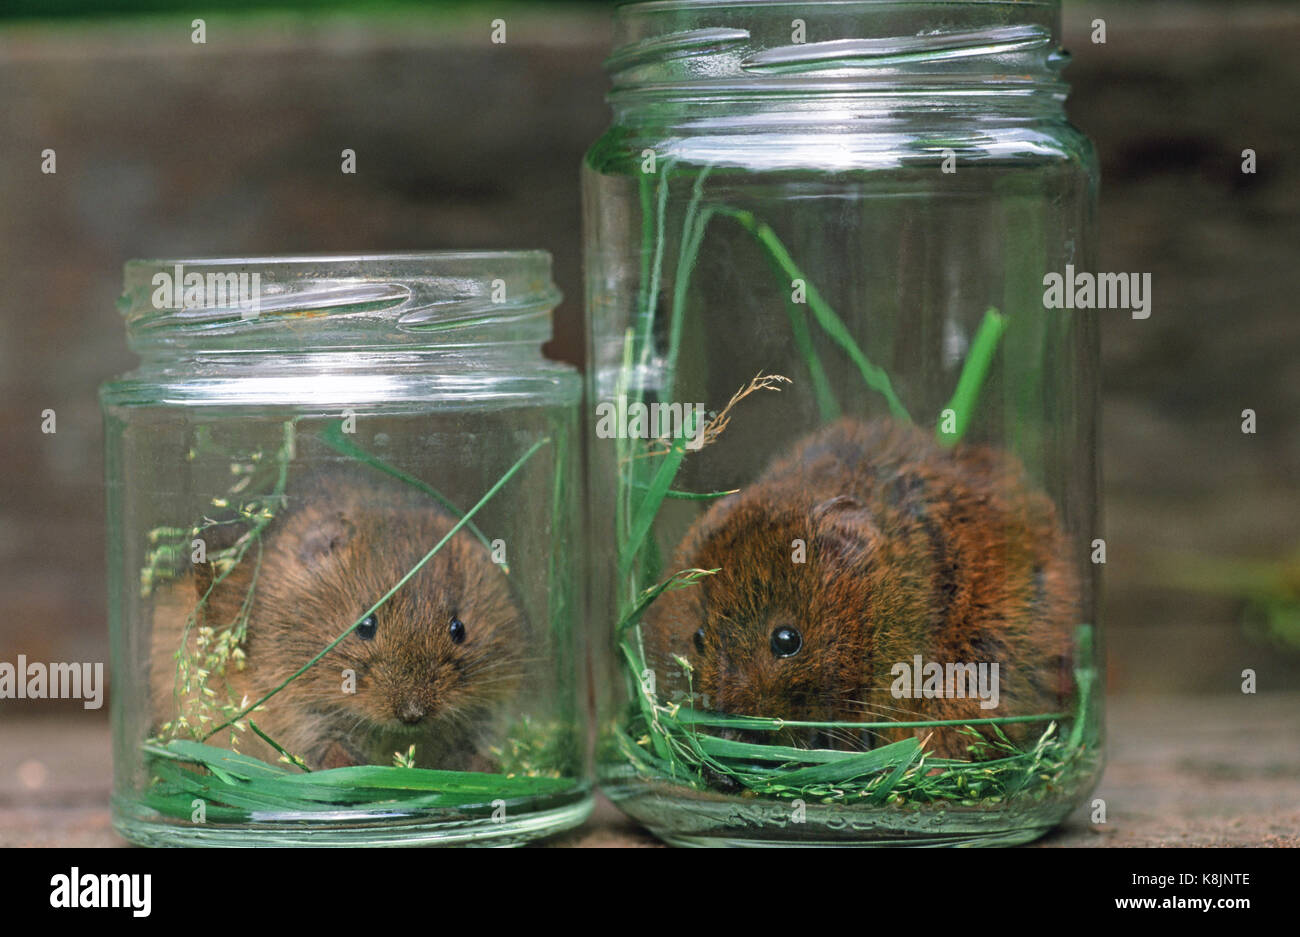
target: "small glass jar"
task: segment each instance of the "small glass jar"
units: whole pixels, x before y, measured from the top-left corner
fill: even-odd
[[[133,261],[126,265],[122,310],[140,367],[101,388],[105,425],[115,780],[112,810],[116,830],[136,843],[164,845],[511,843],[580,824],[591,808],[582,644],[575,622],[575,434],[580,382],[574,369],[542,358],[557,293],[545,251]]]
[[[672,844],[980,844],[1027,842],[1059,822],[1093,787],[1101,769],[1095,569],[1089,558],[1098,529],[1097,318],[1091,310],[1046,308],[1045,276],[1092,269],[1097,170],[1091,144],[1065,120],[1057,1],[945,0],[781,3],[668,0],[619,7],[611,59],[613,125],[588,151],[584,168],[590,402],[596,407],[589,453],[593,613],[611,650],[602,695],[598,778],[615,803]]]

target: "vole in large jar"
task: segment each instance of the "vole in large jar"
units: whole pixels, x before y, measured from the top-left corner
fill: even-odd
[[[717,502],[692,525],[676,552],[672,568],[719,569],[693,586],[659,596],[642,624],[647,659],[665,699],[685,699],[688,676],[674,656],[688,660],[695,706],[728,713],[818,722],[871,722],[979,719],[1060,712],[1072,690],[1070,654],[1079,590],[1068,545],[1049,497],[1032,489],[1017,461],[986,446],[941,447],[928,432],[894,422],[843,419],[806,437],[738,493]],[[926,749],[944,757],[967,758],[971,739],[954,728],[836,729],[753,732],[753,739],[822,748],[866,749],[911,736],[931,736]],[[915,674],[916,654],[929,664],[998,664],[998,693],[979,698],[976,683],[953,682],[971,691],[967,698],[913,698],[896,664]],[[1008,724],[1003,730],[1015,743],[1038,737],[1044,723]]]
[[[519,691],[527,655],[528,627],[508,577],[469,530],[462,528],[395,594],[334,649],[250,716],[260,729],[312,769],[357,764],[387,764],[414,744],[419,766],[484,770],[486,739],[493,717]],[[334,469],[310,474],[290,488],[283,509],[223,580],[210,564],[200,564],[156,597],[151,654],[151,687],[156,725],[163,725],[194,704],[177,684],[177,654],[188,617],[199,607],[188,634],[186,653],[201,661],[200,628],[218,633],[240,617],[242,605],[251,598],[241,670],[234,660],[206,679],[214,701],[254,702],[283,682],[353,624],[451,530],[457,520],[423,493],[373,473]],[[239,751],[274,762],[280,755],[249,730],[237,734]],[[230,728],[208,738],[210,744],[230,746]]]

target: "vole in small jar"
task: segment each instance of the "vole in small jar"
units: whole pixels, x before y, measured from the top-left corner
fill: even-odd
[[[333,650],[247,718],[312,769],[357,764],[392,764],[394,754],[415,745],[418,766],[483,769],[483,741],[489,722],[520,688],[529,630],[506,573],[492,559],[489,551],[463,527],[397,592]],[[290,489],[283,509],[223,580],[210,564],[200,564],[156,598],[151,655],[151,688],[157,725],[174,719],[187,698],[176,688],[176,657],[189,616],[199,608],[187,640],[186,653],[201,661],[200,628],[218,632],[237,620],[251,593],[242,669],[233,660],[206,681],[215,701],[254,702],[283,682],[353,624],[451,530],[457,520],[421,492],[372,473],[336,469],[309,475]],[[249,730],[238,733],[238,750],[274,763],[280,755]],[[207,739],[210,744],[230,745],[230,728]]]
[[[1030,487],[1015,459],[982,446],[941,447],[928,432],[894,422],[842,419],[803,439],[742,491],[717,502],[693,524],[677,550],[671,568],[719,569],[693,586],[662,594],[647,612],[642,631],[648,666],[656,672],[661,697],[685,699],[689,676],[674,657],[687,659],[696,707],[729,713],[818,722],[939,721],[1060,712],[1071,692],[1070,657],[1079,588],[1053,502]],[[866,749],[911,736],[930,737],[927,750],[945,757],[967,758],[971,738],[952,728],[858,730],[839,728],[752,732],[752,739],[819,748]],[[985,708],[973,691],[968,698],[913,698],[895,665],[915,673],[916,654],[929,664],[998,664],[997,707]],[[1004,725],[1013,742],[1038,737],[1044,723]]]

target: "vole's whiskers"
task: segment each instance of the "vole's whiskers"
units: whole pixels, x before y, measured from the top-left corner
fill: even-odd
[[[860,700],[846,699],[839,699],[836,704],[858,711],[865,715],[873,715],[885,719],[896,721],[909,721],[899,716],[911,718],[916,715],[915,710]]]

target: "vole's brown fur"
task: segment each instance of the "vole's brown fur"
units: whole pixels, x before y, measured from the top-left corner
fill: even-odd
[[[370,641],[355,632],[251,716],[258,727],[313,768],[361,763],[392,764],[393,754],[415,744],[418,765],[457,768],[478,766],[480,736],[486,720],[520,686],[527,639],[526,623],[505,575],[484,546],[463,528],[376,613],[378,625]],[[311,475],[290,490],[285,507],[237,567],[214,587],[189,634],[189,650],[193,654],[199,626],[220,631],[236,619],[256,575],[244,652],[247,665],[208,678],[217,700],[255,701],[295,672],[360,617],[449,532],[456,520],[421,493],[372,473],[336,470]],[[157,724],[176,718],[176,655],[188,616],[215,577],[211,566],[203,565],[163,591],[156,599],[151,659],[151,687]],[[248,730],[239,734],[239,750],[273,762],[279,755]],[[344,692],[345,670],[355,672],[355,694]],[[464,624],[463,642],[452,641],[452,619]],[[209,739],[210,744],[230,745],[228,728]]]
[[[946,451],[923,431],[888,421],[866,422],[844,419],[809,436],[741,492],[716,503],[693,525],[677,551],[672,568],[720,568],[697,585],[664,594],[653,604],[643,627],[647,658],[668,697],[680,696],[687,682],[673,655],[689,660],[698,705],[725,712],[821,722],[865,722],[973,719],[1059,711],[1071,689],[1068,660],[1079,589],[1052,501],[1029,487],[1017,462],[988,448],[961,445]],[[979,698],[897,699],[890,693],[894,663],[912,664],[914,655],[939,663],[999,663],[1000,705],[981,710]],[[786,731],[784,741],[819,747],[869,747],[934,732],[926,749],[950,757],[967,757],[971,739],[951,729],[896,729],[861,733]],[[792,657],[777,657],[770,644],[774,628],[798,628],[804,644]],[[1004,731],[1016,742],[1043,731],[1043,724],[1011,724]],[[792,562],[796,539],[806,543],[806,563]]]

